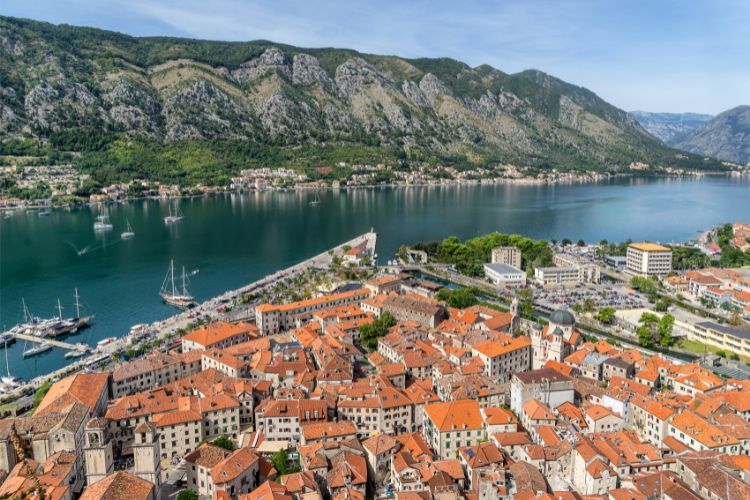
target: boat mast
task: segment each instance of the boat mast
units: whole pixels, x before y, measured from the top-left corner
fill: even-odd
[[[5,359],[6,365],[7,375],[10,379],[11,376],[9,368],[8,355],[7,353],[8,349],[7,345],[6,344],[5,353]]]
[[[32,318],[30,313],[26,305],[25,300],[26,299],[22,298],[22,309],[24,317],[24,322],[27,323],[31,322]]]
[[[170,263],[171,285],[172,283],[172,297],[176,296],[176,290],[174,276],[174,264],[172,259]]]
[[[187,288],[186,283],[186,277],[185,268],[183,265],[182,270],[182,292],[184,296],[188,296]]]
[[[76,287],[74,293],[76,312],[76,318],[80,318],[80,310],[79,295]]]
[[[58,297],[57,304],[58,316],[59,320],[62,320],[62,309],[60,301],[60,300]]]

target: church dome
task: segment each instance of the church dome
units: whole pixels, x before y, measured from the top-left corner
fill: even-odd
[[[561,326],[573,326],[575,323],[575,317],[569,310],[565,309],[558,309],[551,313],[549,317],[550,323]]]

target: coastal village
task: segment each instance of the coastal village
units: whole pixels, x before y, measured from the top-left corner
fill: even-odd
[[[406,249],[404,258],[376,268],[374,244],[339,247],[329,260],[365,276],[299,301],[250,302],[244,319],[213,316],[147,353],[127,360],[118,355],[104,370],[91,366],[53,382],[32,412],[0,419],[0,497],[71,499],[366,499],[633,499],[750,498],[750,366],[750,269],[710,267],[674,273],[672,248],[648,242],[627,244],[625,256],[595,254],[588,246],[554,244],[554,265],[522,271],[523,251],[515,246],[497,246],[483,267],[485,278],[462,276],[418,249]],[[464,307],[450,304],[461,280],[482,290],[481,300]],[[732,225],[731,247],[747,252],[750,224]],[[523,293],[535,289],[535,314],[526,314]],[[646,282],[658,284],[656,306],[645,300]],[[704,346],[703,356],[685,356],[690,341]],[[700,244],[707,254],[720,252],[706,236]],[[570,298],[588,301],[593,307],[571,307]],[[453,276],[452,280],[426,279],[428,274]],[[666,296],[673,299],[666,311],[658,311]]]
[[[302,190],[353,189],[369,187],[400,187],[510,184],[523,185],[590,183],[602,181],[618,175],[640,174],[653,170],[650,165],[639,163],[630,164],[618,174],[608,174],[595,171],[575,172],[553,170],[537,173],[529,172],[524,168],[509,164],[483,168],[459,169],[454,167],[430,166],[402,169],[387,164],[352,164],[341,162],[335,165],[311,168],[309,174],[299,169],[283,167],[245,168],[223,185],[210,185],[204,184],[184,185],[148,179],[137,179],[105,185],[96,182],[91,176],[72,165],[47,165],[39,162],[37,158],[0,158],[0,181],[0,209],[21,209],[47,206],[112,203],[135,198],[173,198],[183,196],[207,195],[226,192],[259,192],[273,190]],[[657,171],[666,176],[702,176],[702,173],[668,167]],[[742,176],[750,172],[738,165],[730,165],[732,175]]]

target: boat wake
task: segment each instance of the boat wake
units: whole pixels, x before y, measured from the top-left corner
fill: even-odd
[[[109,243],[90,244],[82,248],[78,247],[70,241],[64,242],[73,249],[76,253],[76,255],[81,256],[109,247],[110,247],[122,242],[122,240],[115,240]]]

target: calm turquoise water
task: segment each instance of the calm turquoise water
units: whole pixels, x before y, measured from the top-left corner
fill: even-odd
[[[22,215],[0,220],[0,327],[10,327],[18,321],[22,296],[34,314],[51,317],[58,297],[62,300],[66,315],[72,314],[72,292],[76,286],[89,312],[97,315],[93,327],[69,339],[94,344],[98,339],[125,334],[131,325],[163,319],[175,311],[159,302],[158,292],[170,259],[189,270],[200,269],[191,279],[193,293],[201,300],[240,286],[374,228],[379,233],[378,248],[381,262],[390,258],[400,244],[455,235],[465,238],[495,230],[551,239],[620,240],[631,238],[667,242],[692,239],[697,231],[725,221],[750,220],[750,181],[722,178],[697,180],[631,179],[597,185],[449,187],[344,191],[321,194],[322,204],[316,208],[307,205],[313,193],[263,193],[183,200],[180,205],[186,219],[179,225],[166,227],[162,221],[168,210],[167,202],[143,201],[109,207],[114,230],[104,235],[95,235],[92,228],[96,213],[87,207],[70,211],[54,210],[52,216]],[[27,379],[66,364],[61,349],[27,360],[21,359],[22,341],[9,349],[11,372]],[[127,217],[137,235],[133,240],[121,241],[119,235],[125,228]],[[89,249],[80,257],[76,250]]]

